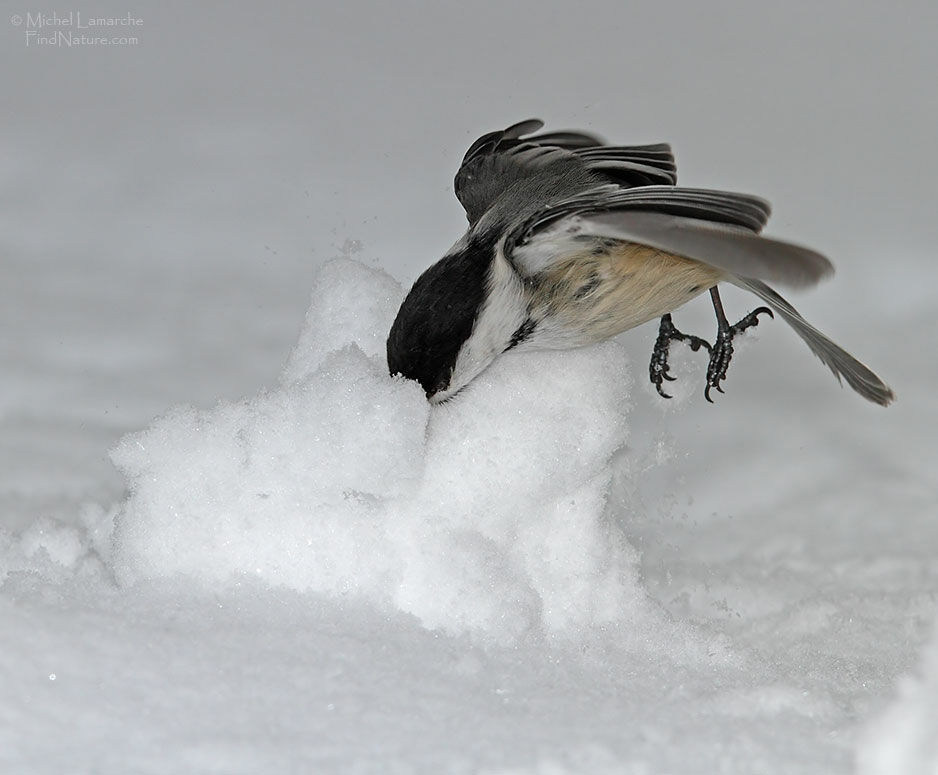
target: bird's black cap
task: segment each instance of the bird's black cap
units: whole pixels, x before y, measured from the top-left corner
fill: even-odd
[[[488,275],[493,255],[493,248],[471,243],[460,252],[448,255],[425,271],[416,281],[405,299],[391,328],[387,342],[387,360],[391,375],[399,374],[419,382],[429,397],[447,388],[461,347],[469,337],[484,300]]]

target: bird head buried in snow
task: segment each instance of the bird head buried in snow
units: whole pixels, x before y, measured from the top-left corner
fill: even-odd
[[[613,146],[590,134],[572,131],[535,134],[544,126],[540,120],[528,120],[481,137],[469,148],[455,179],[455,192],[466,211],[470,227],[444,257],[418,277],[398,312],[387,341],[388,370],[419,382],[433,403],[453,397],[502,354],[514,348],[566,349],[600,341],[656,318],[662,318],[649,369],[650,379],[663,397],[671,341],[681,341],[710,353],[705,392],[721,388],[733,351],[733,336],[758,323],[758,315],[778,313],[833,372],[866,399],[885,406],[894,398],[891,389],[872,371],[813,327],[767,283],[797,288],[811,286],[833,271],[830,262],[815,251],[760,235],[771,211],[767,202],[751,195],[676,186],[676,167],[669,145]],[[671,311],[709,290],[718,319],[715,342],[680,332],[671,321]],[[766,303],[732,326],[726,319],[717,286],[724,281],[753,292]]]

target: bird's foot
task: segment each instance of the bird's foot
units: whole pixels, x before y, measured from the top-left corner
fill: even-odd
[[[675,377],[671,376],[669,372],[669,349],[672,341],[680,341],[688,343],[691,349],[695,352],[703,348],[712,353],[711,345],[705,340],[699,337],[685,334],[677,329],[673,324],[670,314],[666,314],[661,319],[658,336],[655,343],[649,367],[649,376],[658,393],[664,398],[672,398],[662,389],[663,381],[674,381]]]
[[[733,343],[734,337],[751,327],[757,326],[759,322],[758,315],[764,313],[774,318],[772,311],[766,307],[759,307],[731,326],[724,317],[718,319],[718,330],[715,345],[710,349],[710,359],[707,372],[707,385],[705,389],[705,397],[709,402],[713,403],[710,393],[711,389],[715,389],[720,392],[724,392],[720,384],[724,380],[734,352]]]

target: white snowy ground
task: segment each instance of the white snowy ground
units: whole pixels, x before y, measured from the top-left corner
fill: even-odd
[[[2,54],[10,102],[0,145],[0,619],[0,771],[15,773],[343,772],[408,773],[843,773],[915,775],[938,772],[938,559],[937,429],[934,187],[933,116],[915,88],[934,25],[872,15],[754,18],[730,2],[735,26],[692,15],[674,30],[686,51],[649,86],[630,87],[641,116],[609,104],[594,61],[556,73],[580,84],[572,99],[544,90],[519,102],[525,72],[493,95],[465,100],[481,73],[460,74],[487,22],[456,38],[433,33],[476,22],[470,12],[442,11],[424,29],[375,7],[223,19],[148,10],[139,52],[24,51],[9,33]],[[388,379],[381,361],[383,338],[405,285],[457,237],[461,218],[446,184],[464,148],[479,132],[546,109],[553,120],[635,140],[672,139],[688,184],[755,189],[777,203],[771,233],[801,239],[830,253],[840,272],[827,287],[794,300],[810,319],[878,369],[897,391],[898,403],[884,411],[841,389],[781,322],[766,322],[738,348],[724,396],[703,402],[701,357],[675,350],[675,400],[657,400],[645,382],[653,326],[585,351],[507,356],[455,402],[430,410],[414,386]],[[581,33],[593,53],[634,27],[656,30],[655,10],[618,24],[606,8],[603,25]],[[677,313],[680,326],[705,333],[714,325],[704,301]],[[498,51],[511,51],[523,11],[509,11]],[[851,77],[817,65],[831,48]],[[728,306],[742,314],[753,300],[730,292]],[[856,53],[890,50],[889,68]],[[631,37],[636,63],[655,43]],[[704,87],[720,77],[736,87],[713,94]],[[891,139],[896,115],[903,115],[903,142]],[[323,64],[351,61],[337,76]],[[540,37],[572,33],[558,24]]]

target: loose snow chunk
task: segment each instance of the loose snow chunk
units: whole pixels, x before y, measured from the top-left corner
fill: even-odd
[[[48,518],[39,518],[20,536],[20,546],[26,557],[33,557],[38,551],[44,551],[52,561],[64,567],[69,568],[73,567],[86,552],[86,547],[78,530],[72,527],[59,524]]]
[[[11,574],[24,573],[50,581],[96,575],[104,568],[102,561],[107,555],[111,539],[111,515],[95,504],[89,503],[82,507],[80,515],[81,525],[68,524],[51,516],[39,517],[22,532],[15,533],[0,529],[0,588],[10,583]]]
[[[129,479],[132,494],[117,518],[113,561],[120,582],[181,575],[208,585],[229,585],[248,574],[269,583],[336,596],[350,594],[416,615],[427,627],[508,643],[531,631],[558,633],[630,619],[645,600],[635,576],[636,557],[605,510],[613,455],[626,442],[628,378],[625,355],[615,342],[568,352],[511,353],[501,358],[455,400],[431,409],[417,383],[389,377],[382,348],[403,292],[386,274],[345,259],[325,265],[318,279],[306,325],[278,388],[239,403],[223,403],[208,412],[182,407],[157,420],[150,429],[124,438],[111,456]]]

